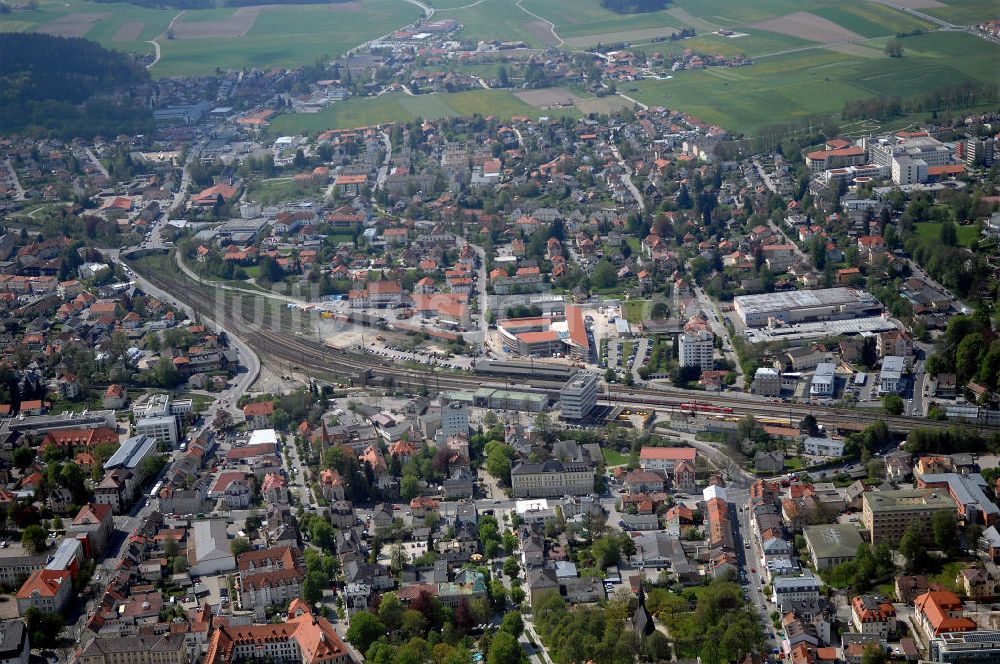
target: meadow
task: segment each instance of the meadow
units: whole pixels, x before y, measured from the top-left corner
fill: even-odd
[[[378,97],[354,98],[335,103],[323,111],[313,114],[287,114],[277,117],[270,126],[269,133],[276,135],[299,134],[314,134],[325,130],[337,128],[351,128],[391,122],[408,122],[418,118],[431,119],[477,114],[507,119],[514,115],[523,115],[537,119],[541,116],[568,115],[577,117],[581,114],[574,108],[543,111],[520,100],[509,91],[501,90],[473,90],[462,92],[411,96],[401,93],[388,93]]]
[[[917,236],[923,240],[934,242],[939,241],[940,237],[942,222],[921,222],[915,224],[916,232]],[[977,229],[975,225],[956,225],[956,237],[959,245],[967,247],[977,238]]]
[[[749,67],[676,72],[670,80],[647,80],[619,84],[620,91],[644,103],[680,109],[738,131],[748,132],[767,124],[840,111],[845,101],[878,95],[910,96],[966,80],[1000,83],[996,65],[1000,47],[955,30],[903,38],[904,57],[886,58],[884,44],[896,34],[937,28],[930,22],[873,0],[674,0],[662,11],[626,16],[605,11],[596,0],[434,0],[435,19],[453,18],[464,24],[459,36],[471,40],[523,41],[531,47],[589,48],[599,42],[620,41],[641,44],[683,28],[693,28],[698,35],[690,40],[657,42],[644,47],[646,51],[748,54],[755,62]],[[39,0],[38,10],[0,15],[0,30],[36,30],[91,38],[108,47],[150,55],[156,38],[161,47],[161,60],[150,70],[154,77],[207,74],[218,68],[272,67],[311,63],[322,56],[334,57],[359,44],[416,20],[421,10],[404,0],[370,0],[340,5],[264,6],[187,11],[146,9],[122,3],[99,3],[88,0]],[[276,133],[318,132],[324,129],[477,113],[508,117],[517,113],[533,117],[557,113],[533,107],[507,91],[481,90],[413,97],[393,93],[374,98],[346,100],[318,114],[280,116],[272,129]],[[998,17],[995,0],[941,0],[942,5],[919,11],[960,25]],[[558,111],[574,117],[591,110],[612,110],[620,100],[601,101]],[[714,33],[721,27],[745,35],[731,38]],[[484,75],[493,76],[496,65],[482,65]],[[173,20],[172,40],[164,34]]]
[[[144,54],[153,54],[152,39],[159,37],[162,58],[150,71],[154,77],[209,74],[217,68],[237,68],[287,66],[311,63],[321,56],[335,57],[365,41],[382,35],[416,19],[421,13],[417,7],[402,0],[362,0],[361,9],[326,5],[305,5],[189,10],[175,20],[174,31],[179,37],[189,31],[202,37],[166,39],[164,32],[180,11],[141,8],[124,3],[100,3],[83,0],[39,0],[38,11],[19,11],[0,16],[0,31],[49,31],[66,36],[83,36],[97,41],[106,47]],[[232,24],[241,21],[248,29],[240,36],[240,27]]]
[[[881,95],[911,96],[969,79],[997,83],[995,45],[964,33],[938,32],[903,39],[905,54],[900,58],[869,58],[820,47],[756,60],[752,66],[679,72],[669,81],[646,80],[619,85],[620,91],[646,104],[682,109],[710,122],[748,134],[763,126],[813,115],[838,113],[845,101]],[[867,44],[878,51],[885,46],[879,39]],[[781,116],[775,116],[775,109],[781,109]]]

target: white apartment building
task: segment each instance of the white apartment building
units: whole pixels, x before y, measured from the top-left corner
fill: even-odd
[[[834,395],[835,385],[835,374],[836,366],[831,362],[821,362],[816,368],[810,387],[810,395],[815,396],[827,397]]]
[[[803,439],[803,449],[806,454],[816,456],[838,457],[843,455],[844,441],[841,439],[823,438],[810,436]]]
[[[879,391],[883,394],[898,393],[900,390],[905,363],[905,359],[900,356],[887,356],[883,358],[881,370],[879,376]]]
[[[817,579],[810,571],[799,576],[782,576],[774,578],[772,582],[773,594],[772,600],[778,607],[779,611],[783,613],[792,602],[819,600],[819,584]]]
[[[706,329],[693,332],[686,332],[679,335],[679,362],[681,367],[697,366],[701,371],[709,371],[713,369],[714,334]]]
[[[468,436],[469,432],[469,415],[468,410],[463,404],[456,402],[447,404],[442,410],[441,415],[441,434],[445,440],[452,436]]]
[[[597,397],[597,378],[594,374],[581,372],[572,377],[560,390],[560,408],[563,418],[569,420],[581,420],[586,418],[596,405]]]
[[[136,423],[135,434],[144,434],[170,446],[176,446],[179,440],[181,428],[178,418],[182,415],[192,412],[192,404],[190,400],[181,400],[173,404],[168,394],[155,394],[140,405],[134,406],[133,411]]]

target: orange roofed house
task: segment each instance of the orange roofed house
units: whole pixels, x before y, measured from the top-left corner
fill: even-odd
[[[19,616],[24,616],[28,609],[35,608],[48,612],[61,612],[65,606],[72,591],[72,581],[70,572],[65,570],[54,570],[42,569],[33,571],[17,593],[17,604]]]
[[[916,618],[927,639],[931,639],[945,632],[968,632],[978,630],[978,625],[971,619],[964,616],[962,602],[956,594],[950,591],[928,591],[917,597],[914,604]]]
[[[274,624],[234,625],[220,625],[212,634],[204,664],[231,664],[236,661],[269,659],[277,663],[296,662],[303,664],[337,664],[354,662],[345,645],[327,619],[312,614],[308,606],[299,598],[290,603],[286,622]]]
[[[220,195],[225,203],[232,202],[236,197],[239,187],[220,183],[203,190],[192,198],[192,204],[201,207],[210,207],[215,205]]]
[[[268,428],[270,424],[269,418],[273,414],[274,408],[273,402],[267,401],[261,402],[252,402],[244,406],[243,410],[248,426],[254,429],[261,429]]]

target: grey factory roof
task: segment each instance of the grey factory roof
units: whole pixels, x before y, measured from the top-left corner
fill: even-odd
[[[844,335],[857,335],[867,333],[875,333],[899,329],[897,325],[891,320],[878,316],[871,316],[848,320],[826,321],[811,323],[798,323],[780,326],[772,328],[749,329],[744,332],[751,343],[759,343],[782,340],[797,341]]]
[[[803,529],[805,539],[817,558],[842,558],[853,557],[856,553],[858,547],[863,541],[858,529],[853,524],[826,524],[820,525],[807,526]]]
[[[778,309],[786,310],[853,303],[867,303],[876,304],[877,300],[870,294],[865,291],[852,288],[839,287],[824,289],[780,292],[751,295],[738,296],[734,298],[734,304],[738,306],[745,312],[766,312]]]

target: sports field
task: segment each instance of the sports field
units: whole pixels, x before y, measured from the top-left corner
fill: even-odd
[[[421,13],[417,7],[402,0],[363,0],[359,2],[308,5],[266,6],[184,11],[149,9],[122,3],[100,3],[83,0],[39,0],[39,9],[0,15],[0,31],[42,31],[60,35],[86,37],[110,48],[145,54],[153,53],[153,45],[148,42],[159,36],[161,59],[150,71],[156,77],[212,73],[217,67],[226,68],[285,66],[310,63],[324,55],[334,57],[367,40],[380,36],[416,19]],[[174,40],[163,36],[172,20]]]
[[[502,90],[474,90],[462,92],[412,96],[401,93],[391,93],[369,98],[354,98],[335,103],[323,111],[313,114],[287,114],[277,117],[270,126],[269,133],[274,135],[297,134],[314,134],[325,130],[337,128],[351,128],[391,122],[407,122],[418,118],[429,119],[477,114],[505,119],[515,115],[523,115],[534,118],[541,116],[579,116],[580,112],[574,107],[561,109],[541,110],[523,101],[510,92]]]
[[[644,103],[685,110],[707,121],[750,134],[762,126],[812,115],[838,113],[845,101],[881,95],[910,96],[970,79],[997,83],[997,46],[964,33],[939,32],[903,39],[905,53],[903,58],[873,58],[818,48],[757,60],[752,66],[722,69],[717,68],[679,73],[669,81],[642,81],[619,85],[620,91]],[[885,44],[878,40],[867,43],[874,49],[882,49]]]

